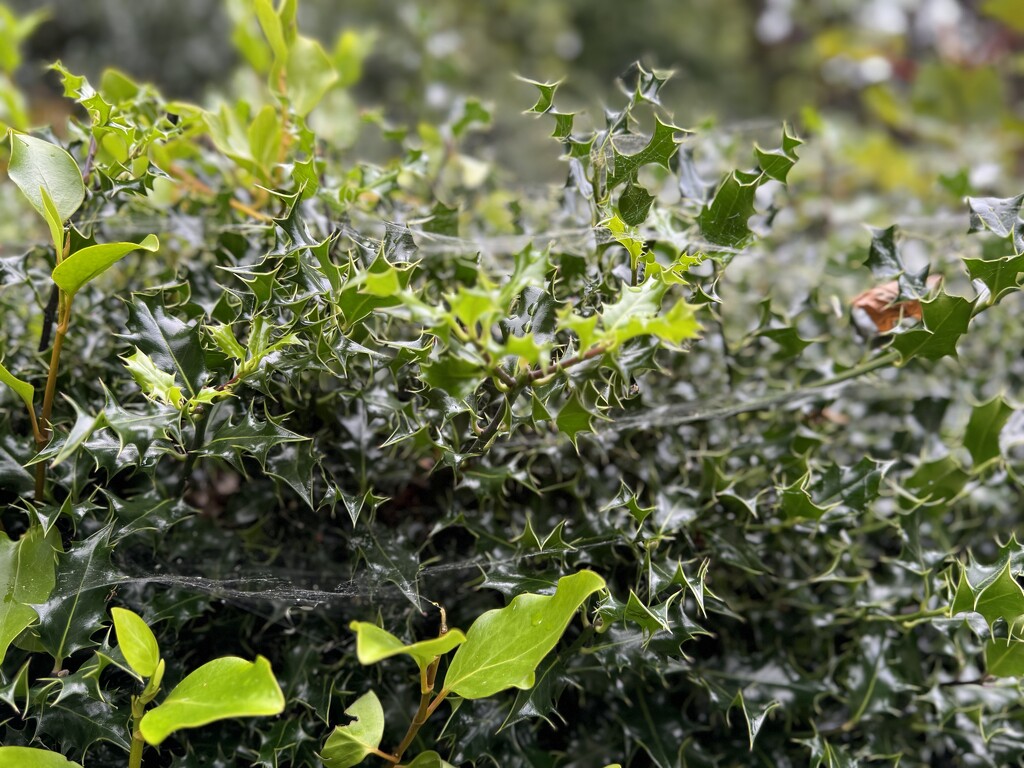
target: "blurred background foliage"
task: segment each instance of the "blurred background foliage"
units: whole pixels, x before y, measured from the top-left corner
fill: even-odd
[[[970,191],[1013,194],[996,176],[1024,171],[1024,120],[1020,98],[1024,93],[1024,2],[1015,0],[644,0],[624,4],[610,0],[566,0],[547,4],[515,0],[396,2],[315,0],[303,3],[301,24],[350,63],[350,80],[357,85],[320,111],[332,138],[344,144],[356,141],[358,108],[376,106],[387,119],[408,125],[441,120],[469,93],[498,106],[483,155],[515,169],[518,182],[560,181],[556,146],[525,126],[517,113],[533,95],[512,76],[565,80],[562,108],[595,108],[611,99],[614,79],[634,60],[676,71],[662,98],[684,128],[711,121],[749,131],[787,119],[841,149],[835,171],[849,170],[848,182],[927,197],[946,189],[958,197]],[[32,97],[32,124],[50,123],[59,87],[42,66],[56,59],[95,80],[105,67],[116,66],[138,80],[155,82],[171,97],[200,99],[239,85],[231,79],[240,56],[259,56],[244,2],[192,0],[50,0],[48,16],[26,37],[24,62],[14,75]],[[37,0],[13,0],[10,6],[21,14],[44,6]],[[222,45],[229,36],[236,41],[235,49]]]

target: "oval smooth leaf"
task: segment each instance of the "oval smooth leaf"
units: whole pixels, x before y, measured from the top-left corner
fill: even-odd
[[[149,744],[158,745],[172,733],[181,729],[197,727],[226,718],[276,715],[284,710],[285,700],[268,660],[261,655],[252,662],[236,657],[221,657],[201,666],[183,679],[162,703],[145,714],[140,723],[140,731]]]
[[[11,388],[25,404],[29,410],[33,410],[34,388],[29,382],[22,380],[15,376],[4,366],[0,363],[0,382]]]
[[[383,736],[384,724],[384,716],[382,707],[376,694],[370,691],[355,701],[344,713],[354,721],[344,726],[337,726],[328,738],[321,754],[321,758],[327,768],[350,768],[360,763],[367,756],[377,750]]]
[[[152,676],[156,670],[160,660],[159,648],[155,635],[142,618],[130,610],[114,607],[111,611],[118,644],[129,666],[141,676],[147,678]]]
[[[10,130],[11,155],[8,174],[38,213],[46,220],[47,216],[41,188],[49,194],[61,222],[67,221],[84,202],[85,188],[80,169],[70,154],[60,147],[49,142]]]
[[[407,768],[454,768],[450,763],[441,758],[439,754],[433,751],[429,751],[418,754],[415,759],[408,763],[403,765]]]
[[[390,633],[372,623],[353,621],[349,627],[357,634],[357,656],[361,664],[369,665],[399,654],[406,654],[412,657],[421,669],[431,664],[435,657],[449,652],[465,641],[466,637],[459,629],[451,629],[445,635],[407,645]]]
[[[157,236],[150,234],[139,243],[124,242],[110,243],[90,246],[75,252],[54,268],[52,275],[54,282],[65,292],[73,295],[84,285],[96,277],[129,253],[139,249],[154,252],[158,250],[160,245]]]
[[[536,667],[557,643],[575,612],[590,595],[606,587],[604,580],[593,571],[583,571],[561,578],[553,595],[522,594],[518,596],[505,608],[488,611],[478,617],[468,631],[466,641],[459,647],[447,671],[443,688],[466,699],[484,698],[511,687],[529,689],[534,685]]]
[[[59,753],[35,748],[7,746],[9,747],[0,747],[0,768],[81,768],[80,764],[69,760]]]

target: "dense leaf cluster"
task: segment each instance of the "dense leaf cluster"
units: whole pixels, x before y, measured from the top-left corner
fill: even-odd
[[[813,173],[794,180],[812,147],[781,125],[768,149],[721,132],[680,130],[659,100],[668,73],[636,66],[622,77],[622,100],[596,117],[560,110],[557,83],[533,81],[535,116],[563,150],[568,183],[544,196],[516,195],[469,147],[491,118],[486,105],[466,99],[444,124],[401,129],[369,114],[366,126],[396,147],[389,163],[358,162],[318,139],[306,118],[349,80],[352,45],[324,46],[296,30],[296,3],[257,0],[234,37],[266,88],[213,110],[171,100],[113,70],[95,83],[55,65],[79,111],[60,134],[26,132],[25,114],[9,112],[7,176],[26,194],[21,212],[38,245],[0,260],[0,520],[0,713],[0,744],[53,750],[87,766],[128,764],[138,714],[151,765],[346,766],[408,751],[409,765],[593,766],[1016,765],[1024,754],[1019,678],[1024,671],[1024,551],[1009,533],[1018,522],[1021,418],[1005,391],[1021,383],[1019,354],[1003,341],[1024,269],[1023,197],[969,196],[952,229],[930,239],[891,228],[853,233],[821,217]],[[194,698],[192,670],[235,666],[264,686],[271,668],[285,700],[283,715],[222,722],[166,713]],[[891,324],[847,311],[840,298],[888,284]],[[136,703],[158,689],[157,668],[171,694],[142,719]]]

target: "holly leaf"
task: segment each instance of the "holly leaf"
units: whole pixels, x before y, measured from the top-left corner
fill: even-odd
[[[150,358],[158,370],[172,372],[175,380],[183,385],[190,397],[197,395],[204,385],[207,375],[204,349],[202,343],[199,323],[187,324],[181,320],[168,314],[166,309],[156,297],[136,295],[128,305],[129,316],[127,323],[128,332],[122,336]]]
[[[987,673],[995,677],[1010,677],[1017,678],[1024,677],[1024,642],[1018,639],[1010,637],[1011,638],[994,638],[987,641],[984,652],[985,666]]]
[[[567,436],[576,448],[579,434],[593,432],[593,421],[595,416],[581,401],[577,393],[573,392],[569,399],[558,413],[555,423],[559,431]]]
[[[18,541],[11,541],[6,533],[0,531],[0,591],[2,595],[0,602],[0,663],[5,656],[10,643],[37,618],[37,612],[29,605],[43,602],[48,598],[55,585],[55,545],[59,546],[59,539],[55,533],[47,535],[41,525],[30,528]]]
[[[730,248],[738,248],[747,242],[752,234],[748,224],[749,219],[755,212],[754,201],[757,188],[763,179],[763,175],[759,173],[748,173],[736,170],[724,178],[710,203],[705,204],[698,217],[698,221],[702,235],[713,244]]]
[[[799,159],[795,153],[795,149],[803,144],[802,140],[790,134],[788,126],[784,124],[783,129],[782,143],[780,147],[772,150],[765,150],[755,144],[755,156],[760,170],[769,177],[783,183],[787,182],[788,173]]]
[[[110,565],[111,544],[109,540],[112,528],[109,524],[84,540],[73,543],[58,559],[55,587],[45,600],[33,605],[40,619],[37,631],[42,646],[58,663],[78,650],[95,645],[90,636],[103,624],[106,617],[106,598],[111,584],[117,584],[121,577]]]
[[[962,442],[970,453],[976,467],[1000,455],[999,436],[1003,427],[1014,412],[1013,408],[999,395],[973,408]]]
[[[613,151],[612,169],[607,184],[609,190],[630,179],[635,178],[638,169],[649,164],[659,165],[667,169],[670,161],[678,150],[679,142],[676,137],[683,130],[657,117],[654,132],[647,146],[635,154],[623,154],[619,151],[613,138],[611,142]]]
[[[968,258],[962,259],[971,279],[981,281],[990,293],[992,304],[997,303],[1008,294],[1020,289],[1019,279],[1020,273],[1024,271],[1024,254],[1018,254],[990,260],[979,258]]]
[[[966,332],[974,311],[974,302],[959,296],[954,296],[941,292],[932,299],[921,303],[922,315],[924,328],[915,328],[904,331],[894,336],[891,347],[901,355],[901,365],[915,357],[936,360],[946,356],[957,357],[956,345],[960,337]]]
[[[1000,237],[1007,238],[1011,236],[1017,222],[1021,206],[1024,201],[1024,193],[1013,198],[971,197],[967,199],[970,212],[970,233],[988,230]]]
[[[268,416],[265,420],[261,420],[248,410],[236,424],[227,419],[218,424],[212,435],[199,449],[199,455],[220,458],[228,462],[241,472],[245,472],[243,457],[250,456],[256,459],[262,468],[266,466],[268,454],[271,450],[282,444],[305,441],[309,439],[283,427]]]

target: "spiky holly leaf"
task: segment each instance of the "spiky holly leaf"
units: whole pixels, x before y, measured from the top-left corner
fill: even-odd
[[[655,129],[648,144],[636,154],[623,154],[616,148],[614,137],[612,141],[613,153],[612,167],[607,184],[609,190],[635,177],[639,168],[653,164],[668,169],[671,158],[678,152],[679,141],[677,137],[683,130],[663,121],[658,116],[655,123]]]
[[[795,149],[804,143],[800,139],[790,133],[788,126],[784,126],[781,146],[771,150],[765,150],[755,144],[755,155],[759,167],[764,174],[775,180],[786,183],[789,172],[798,160]]]
[[[274,421],[271,417],[261,420],[250,411],[246,411],[243,417],[233,424],[229,419],[219,423],[211,436],[199,449],[199,455],[220,458],[228,462],[241,472],[245,472],[244,456],[250,456],[256,459],[262,468],[266,466],[269,452],[279,445],[303,441],[309,439],[282,427],[280,421]]]
[[[135,295],[128,305],[129,315],[127,323],[128,331],[123,337],[151,359],[156,368],[172,374],[175,381],[181,385],[190,397],[197,395],[205,383],[207,375],[206,360],[198,323],[188,324],[169,313],[161,300],[155,296]]]
[[[1006,238],[1011,236],[1017,223],[1021,206],[1024,201],[1024,193],[1011,198],[973,197],[968,197],[968,202],[970,213],[970,232],[988,230],[1000,237]]]
[[[896,334],[890,346],[900,354],[902,364],[915,357],[935,360],[948,356],[957,357],[956,345],[962,335],[966,332],[974,311],[974,302],[959,296],[954,296],[941,292],[932,299],[921,303],[924,328],[915,328]]]
[[[112,584],[116,584],[122,577],[110,565],[112,526],[108,525],[85,539],[71,544],[65,553],[58,558],[55,587],[46,600],[34,604],[40,620],[36,631],[43,647],[58,663],[79,650],[95,644],[91,637],[104,622],[106,615],[105,599]]]
[[[593,432],[593,422],[596,417],[583,403],[576,392],[573,392],[569,399],[560,410],[555,420],[555,424],[560,432],[566,435],[574,446],[578,446],[578,435]]]
[[[971,279],[981,281],[990,293],[992,303],[997,303],[1007,295],[1020,289],[1019,278],[1024,269],[1024,254],[1007,256],[996,259],[968,258],[962,259]]]
[[[748,222],[755,212],[754,203],[757,188],[763,179],[763,174],[734,171],[723,180],[710,203],[705,204],[699,215],[698,220],[702,235],[711,243],[730,248],[738,248],[747,242],[752,235]]]
[[[47,535],[42,526],[34,526],[16,541],[11,541],[6,533],[0,532],[0,635],[0,661],[2,661],[11,642],[37,618],[37,612],[29,605],[43,602],[48,598],[55,585],[55,549],[61,546],[56,529],[51,529],[51,534]]]

